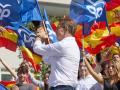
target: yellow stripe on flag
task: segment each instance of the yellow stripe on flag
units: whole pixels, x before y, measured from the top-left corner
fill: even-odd
[[[117,7],[114,9],[109,11],[108,10],[106,14],[107,16],[108,24],[112,25],[110,24],[120,22],[120,6],[118,7]]]

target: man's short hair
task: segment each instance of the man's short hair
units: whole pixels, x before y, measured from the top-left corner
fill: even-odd
[[[70,34],[74,35],[75,31],[76,31],[77,25],[72,19],[68,18],[66,19],[64,19],[60,20],[60,25],[59,23],[58,27],[61,27],[69,31]]]

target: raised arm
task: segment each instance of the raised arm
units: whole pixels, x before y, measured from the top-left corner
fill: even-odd
[[[2,64],[10,73],[15,79],[17,79],[17,75],[15,71],[3,60],[0,58],[0,61]]]
[[[96,73],[91,66],[88,61],[86,57],[85,56],[84,60],[87,67],[90,73],[99,83],[103,84],[104,82],[104,81],[103,77]]]
[[[35,78],[29,70],[28,76],[29,74],[29,78],[32,82],[34,84],[42,88],[44,87],[44,82],[39,80],[36,80]]]

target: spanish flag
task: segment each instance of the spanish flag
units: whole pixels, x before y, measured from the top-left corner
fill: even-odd
[[[17,32],[19,37],[18,40],[18,45],[22,53],[24,59],[31,63],[34,68],[36,71],[40,71],[40,62],[42,61],[42,57],[41,56],[34,53],[33,50],[33,46],[35,39],[35,33],[32,31],[31,31],[24,27],[20,27],[16,32]]]
[[[111,0],[107,2],[106,5],[106,10],[107,14],[106,12],[108,24],[111,25],[112,23],[116,23],[120,22],[120,0]]]
[[[22,45],[21,47],[20,45],[20,49],[22,53],[24,59],[31,63],[34,68],[37,72],[40,71],[41,67],[40,69],[40,62],[42,61],[42,57],[40,56],[39,56],[28,49],[26,46]]]
[[[1,84],[8,88],[9,89],[14,85],[17,83],[14,81],[0,81],[0,85]]]
[[[0,32],[0,47],[4,47],[12,51],[16,51],[17,47],[17,43],[18,37],[17,32],[16,34],[13,30],[9,29],[5,29],[4,27],[0,27],[0,28],[4,31]]]
[[[100,52],[102,50],[106,48],[111,46],[112,45],[117,41],[118,37],[116,35],[112,34],[110,34],[108,28],[107,30],[106,23],[104,22],[96,22],[98,23],[94,23],[90,29],[91,29],[89,34],[87,35],[83,35],[82,30],[83,30],[83,26],[82,25],[78,26],[76,33],[75,32],[75,37],[77,42],[80,47],[80,48],[84,48],[88,53],[92,54],[96,54]]]

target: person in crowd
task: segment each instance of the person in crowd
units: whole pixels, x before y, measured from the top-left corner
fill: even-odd
[[[30,71],[32,70],[30,70],[31,68],[30,69],[31,66],[28,62],[29,74],[28,72],[29,78],[33,84],[43,89],[44,90],[49,90],[48,80],[49,76],[50,71],[49,73],[49,71],[45,73],[44,77],[44,81],[37,80],[34,76]]]
[[[46,88],[46,90],[47,90],[48,84],[48,77],[45,77],[45,79],[44,81],[36,80],[35,79],[33,74],[32,76],[32,74],[29,70],[28,77],[26,78],[28,82],[28,83],[32,83],[31,82],[38,86],[38,87],[42,88]],[[10,73],[14,78],[16,82],[17,81],[18,83],[18,77],[16,72],[14,72],[16,71],[12,69],[4,60],[0,59],[0,61],[3,65]],[[37,22],[37,21],[32,24],[37,25],[35,27],[39,29],[44,29],[43,23],[41,22]],[[26,65],[29,67],[30,63],[28,63],[28,62],[24,60],[20,65],[20,67]],[[0,31],[1,33],[5,30],[7,30],[3,27],[0,27]],[[46,44],[50,41],[48,40],[44,40],[45,42],[44,43]],[[48,74],[44,75],[46,76]],[[48,42],[47,43],[47,41],[48,41]]]
[[[41,88],[44,88],[44,83],[46,86],[48,82],[46,81],[48,81],[48,77],[46,77],[44,81],[40,81],[35,79],[33,74],[31,73],[29,68],[32,66],[28,66],[31,64],[25,61],[23,61],[20,65],[19,67],[24,67],[24,66],[28,67],[29,71],[28,69],[28,75],[27,73],[26,79],[27,83],[32,83]],[[10,73],[14,78],[16,82],[19,82],[19,79],[16,72],[14,72],[16,71],[12,69],[4,60],[0,59],[0,61],[2,64]]]
[[[108,75],[108,71],[109,61],[103,61],[101,64],[101,73],[100,71],[101,75],[105,78],[108,77],[109,73]]]
[[[68,19],[63,19],[58,26],[58,30],[56,31],[57,37],[59,41],[55,43],[51,44],[46,44],[48,45],[43,44],[44,40],[48,38],[48,34],[47,36],[44,30],[42,30],[38,29],[36,35],[37,35],[36,40],[33,47],[34,52],[40,55],[42,55],[43,59],[45,63],[51,65],[51,72],[49,78],[49,85],[51,90],[74,90],[76,85],[79,65],[80,55],[80,51],[75,39],[73,36],[75,32],[76,28],[76,25],[72,20]]]
[[[120,54],[113,54],[112,57],[113,60],[120,61]]]
[[[78,74],[79,76],[78,80],[78,84],[76,88],[76,90],[102,90],[102,88],[100,84],[95,80],[89,72],[84,62],[80,62],[79,70],[79,74]]]
[[[113,61],[109,62],[108,67],[108,77],[106,78],[102,77],[94,71],[92,67],[90,65],[88,61],[88,57],[87,59],[85,55],[84,58],[84,60],[87,67],[92,76],[100,83],[103,85],[103,89],[106,90],[120,90],[120,61],[116,60],[111,60]]]
[[[36,88],[36,86],[31,83],[28,83],[26,78],[28,77],[28,69],[27,65],[23,65],[25,66],[20,66],[17,71],[18,80],[19,80],[16,85],[15,85],[10,89],[13,90],[35,90]]]

